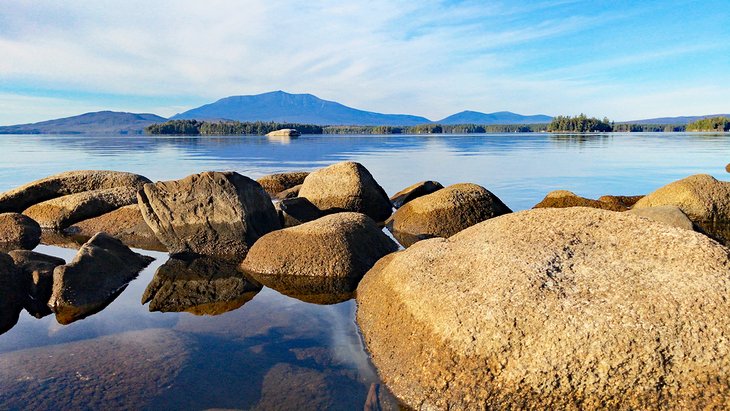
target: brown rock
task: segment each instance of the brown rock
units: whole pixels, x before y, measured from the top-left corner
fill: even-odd
[[[600,201],[581,197],[572,192],[565,190],[558,190],[548,193],[544,199],[532,208],[556,208],[579,207],[587,207],[615,211],[625,211],[629,208],[626,205],[619,201],[617,197],[611,197],[607,196],[601,197],[606,201]]]
[[[233,172],[206,172],[192,175],[180,180],[146,184],[137,198],[145,220],[160,241],[172,254],[189,253],[227,258],[240,258],[245,255],[251,245],[261,236],[280,227],[279,219],[270,198],[259,184],[249,178]]]
[[[406,188],[393,195],[390,199],[396,209],[399,208],[408,202],[414,199],[425,195],[430,194],[443,188],[443,187],[439,182],[433,181],[422,181]]]
[[[627,209],[631,208],[637,201],[644,197],[643,195],[627,196],[623,196],[605,195],[599,198],[598,201],[606,203],[614,204],[620,207],[623,207]]]
[[[728,249],[700,234],[627,214],[587,208],[529,210],[488,220],[450,238],[423,241],[406,250],[383,258],[366,275],[357,289],[357,319],[373,361],[385,383],[407,406],[424,409],[651,409],[680,407],[686,409],[723,409],[730,406],[730,339],[730,306],[727,302],[730,285]]]
[[[279,216],[282,227],[290,227],[311,221],[313,221],[325,215],[325,213],[311,203],[307,198],[300,197],[284,200],[283,200],[275,204],[275,208]]]
[[[469,183],[452,185],[428,195],[420,197],[409,202],[395,212],[393,216],[386,224],[398,241],[405,246],[409,246],[423,239],[437,237],[449,237],[468,227],[488,219],[511,212],[509,208],[496,196],[481,186]]]
[[[288,172],[284,173],[278,173],[264,176],[256,180],[271,197],[281,192],[302,184],[309,173],[307,172]]]
[[[305,197],[320,209],[326,212],[348,211],[359,212],[367,215],[377,222],[385,221],[392,213],[392,205],[386,193],[364,166],[355,162],[341,162],[310,173],[305,180],[299,193],[299,197]]]
[[[726,172],[730,173],[730,163],[728,164],[727,164],[725,168]]]
[[[41,236],[41,228],[37,222],[30,218],[21,214],[15,213],[0,213],[0,251],[9,251],[17,249],[33,249],[39,244]]]
[[[658,207],[636,208],[638,209],[629,210],[628,213],[660,222],[679,228],[690,230],[695,230],[692,222],[677,206],[656,206]]]
[[[60,324],[67,324],[95,313],[104,308],[121,293],[132,279],[136,278],[137,274],[154,259],[132,251],[120,241],[104,233],[99,233],[82,246],[73,260],[69,263],[55,268],[53,276],[53,288],[49,304]]]
[[[267,234],[254,244],[242,265],[243,270],[254,275],[274,275],[340,277],[360,278],[381,257],[398,249],[397,245],[383,233],[376,223],[363,214],[346,212],[326,216],[313,221]]]
[[[282,200],[294,198],[298,197],[300,191],[302,186],[302,184],[301,184],[282,191],[273,196],[272,195],[272,199],[277,200]]]
[[[23,213],[35,220],[44,228],[55,229],[63,229],[75,223],[102,215],[127,205],[135,204],[137,189],[129,186],[90,191],[69,195],[42,202],[32,206]]]
[[[55,267],[66,264],[64,260],[60,258],[26,250],[16,250],[8,253],[20,271],[23,277],[22,282],[26,284],[27,290],[27,297],[24,302],[24,306],[29,313],[39,319],[52,313],[48,305],[52,291],[53,285],[53,272]]]
[[[61,173],[38,180],[6,192],[0,195],[0,212],[21,212],[35,204],[62,196],[88,191],[121,187],[129,187],[140,188],[143,184],[151,182],[146,178],[139,175],[125,172],[94,170],[82,170]]]
[[[22,310],[25,292],[23,284],[18,270],[15,266],[11,257],[4,253],[0,252],[0,335],[11,329],[18,321],[19,315]]]
[[[85,242],[94,235],[100,232],[104,232],[120,240],[126,245],[130,247],[158,251],[168,251],[165,247],[157,238],[152,230],[147,224],[143,217],[139,206],[135,203],[118,209],[100,216],[77,223],[64,230],[65,234],[81,239]]]

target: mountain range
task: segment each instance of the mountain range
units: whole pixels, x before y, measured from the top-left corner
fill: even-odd
[[[189,119],[217,121],[233,120],[242,122],[255,121],[325,125],[350,125],[373,126],[381,125],[398,126],[408,126],[431,123],[437,123],[446,125],[463,124],[496,125],[549,123],[553,118],[546,115],[523,115],[505,111],[490,113],[484,113],[473,111],[463,111],[440,120],[434,121],[418,116],[403,114],[386,114],[355,109],[336,102],[321,99],[311,94],[292,94],[281,91],[275,91],[256,95],[231,96],[175,115],[169,119]],[[36,123],[7,126],[0,126],[0,134],[141,134],[146,126],[167,121],[168,119],[154,114],[143,114],[107,111],[101,111]],[[639,124],[685,124],[707,116],[658,118],[625,122]]]

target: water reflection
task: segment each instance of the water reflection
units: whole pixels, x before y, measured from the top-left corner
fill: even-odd
[[[335,304],[352,299],[360,278],[340,277],[319,277],[284,275],[276,275],[256,274],[249,274],[265,286],[275,290],[282,294],[304,302],[324,305]]]

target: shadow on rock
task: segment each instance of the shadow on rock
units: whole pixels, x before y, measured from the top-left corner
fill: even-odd
[[[314,277],[287,275],[278,275],[256,274],[251,273],[252,277],[265,286],[275,290],[282,294],[299,300],[304,302],[323,305],[336,304],[352,299],[360,278],[344,277]]]
[[[196,256],[180,256],[171,258],[157,270],[153,279],[143,294],[142,304],[149,302],[149,311],[172,312],[189,312],[196,315],[218,315],[239,308],[255,297],[262,287],[259,283],[237,270],[236,264],[230,261],[208,257]]]

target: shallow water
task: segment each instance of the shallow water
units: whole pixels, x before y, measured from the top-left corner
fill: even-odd
[[[281,294],[268,288],[231,305],[208,307],[199,314],[232,310],[218,315],[150,312],[140,301],[157,268],[167,261],[167,254],[143,251],[157,259],[102,312],[68,325],[59,325],[52,315],[37,320],[24,311],[17,325],[0,337],[0,408],[181,408],[362,409],[371,385],[380,383],[363,347],[354,320],[354,300],[320,306]],[[514,210],[528,209],[554,189],[567,189],[584,196],[645,194],[667,183],[691,174],[706,173],[727,181],[724,165],[730,162],[730,136],[726,134],[645,133],[578,136],[535,134],[444,136],[305,136],[287,141],[258,137],[182,138],[50,136],[0,136],[0,192],[54,173],[74,169],[109,169],[136,172],[155,180],[175,179],[206,170],[234,170],[254,178],[273,172],[315,169],[344,159],[363,163],[389,194],[420,180],[434,179],[445,185],[469,181],[485,186]],[[76,250],[40,245],[37,250],[71,260]]]

